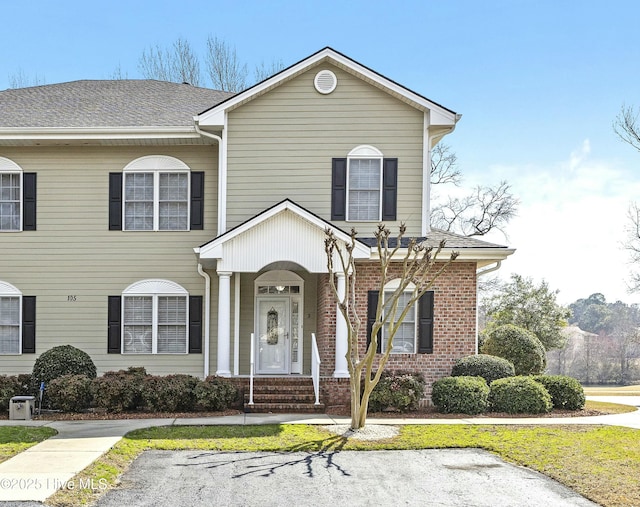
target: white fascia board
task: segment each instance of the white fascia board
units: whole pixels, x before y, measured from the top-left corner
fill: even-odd
[[[111,127],[89,128],[12,128],[0,129],[0,140],[92,140],[101,139],[170,138],[201,138],[194,126],[164,127],[148,127]]]
[[[329,48],[326,48],[266,80],[236,95],[217,106],[195,117],[195,121],[202,127],[211,126],[221,127],[224,123],[223,112],[256,96],[257,96],[324,60],[332,61],[342,67],[347,68],[369,80],[390,91],[406,98],[419,106],[436,114],[436,118],[440,125],[454,125],[459,118],[457,114],[396,83]]]
[[[446,261],[450,258],[452,252],[459,252],[455,262],[464,261],[478,262],[479,267],[499,261],[504,260],[515,252],[515,249],[503,248],[466,248],[462,249],[448,248],[443,248],[435,260]],[[401,248],[392,259],[396,260],[401,260],[406,254],[406,248]],[[376,247],[371,247],[372,259],[379,259],[378,252]],[[435,247],[433,253],[435,253]]]

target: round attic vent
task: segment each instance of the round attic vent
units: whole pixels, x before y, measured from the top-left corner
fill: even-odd
[[[322,70],[316,74],[314,80],[314,84],[315,88],[319,93],[324,94],[329,94],[334,91],[337,85],[337,77],[332,71],[328,70]]]

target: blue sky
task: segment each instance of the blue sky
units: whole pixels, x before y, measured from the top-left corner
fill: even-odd
[[[627,257],[621,247],[629,202],[640,196],[640,153],[617,139],[611,125],[623,104],[640,105],[640,51],[637,34],[640,5],[636,0],[600,1],[540,0],[358,1],[293,1],[285,0],[232,2],[140,0],[101,2],[32,0],[28,2],[3,2],[3,28],[0,33],[0,90],[9,87],[10,77],[20,73],[48,84],[72,80],[110,78],[118,68],[130,78],[139,78],[138,61],[143,51],[154,45],[166,47],[180,37],[188,40],[195,50],[204,52],[207,36],[216,36],[233,45],[249,67],[278,60],[289,66],[328,45],[365,65],[463,115],[455,132],[444,140],[458,156],[466,187],[508,180],[522,203],[520,212],[507,229],[508,238],[497,236],[490,239],[519,249],[501,268],[502,277],[514,272],[548,282],[551,288],[560,290],[559,299],[564,304],[600,291],[611,301],[640,302],[640,296],[626,293]]]

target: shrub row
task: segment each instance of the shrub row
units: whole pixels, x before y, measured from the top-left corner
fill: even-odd
[[[575,378],[557,375],[540,375],[535,377],[529,376],[517,376],[498,379],[487,385],[485,379],[479,376],[467,376],[447,377],[434,382],[432,390],[432,402],[441,413],[456,413],[477,414],[487,411],[504,412],[512,414],[519,413],[547,413],[553,408],[576,410],[583,408],[585,401],[583,388]]]
[[[93,406],[114,413],[138,410],[150,412],[217,411],[227,409],[237,399],[238,391],[228,380],[213,376],[207,377],[204,381],[189,375],[179,375],[157,376],[147,375],[144,368],[130,368],[126,370],[107,372],[102,376],[93,379],[83,374],[63,375],[52,380],[46,385],[44,399],[48,402],[47,407],[67,412],[81,412]],[[0,407],[7,409],[12,396],[26,394],[30,379],[29,375],[17,376],[0,376]]]
[[[370,395],[369,402],[368,411],[375,412],[387,410],[391,410],[403,412],[418,409],[419,400],[423,397],[425,389],[425,379],[420,373],[392,372],[382,374],[379,382]]]

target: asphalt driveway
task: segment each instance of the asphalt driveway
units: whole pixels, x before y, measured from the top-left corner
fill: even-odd
[[[146,451],[136,460],[122,478],[121,485],[103,496],[96,505],[100,507],[142,506],[175,507],[203,505],[222,506],[315,506],[435,506],[460,507],[597,506],[592,502],[539,473],[507,463],[486,451],[470,449],[453,450],[299,452]]]

